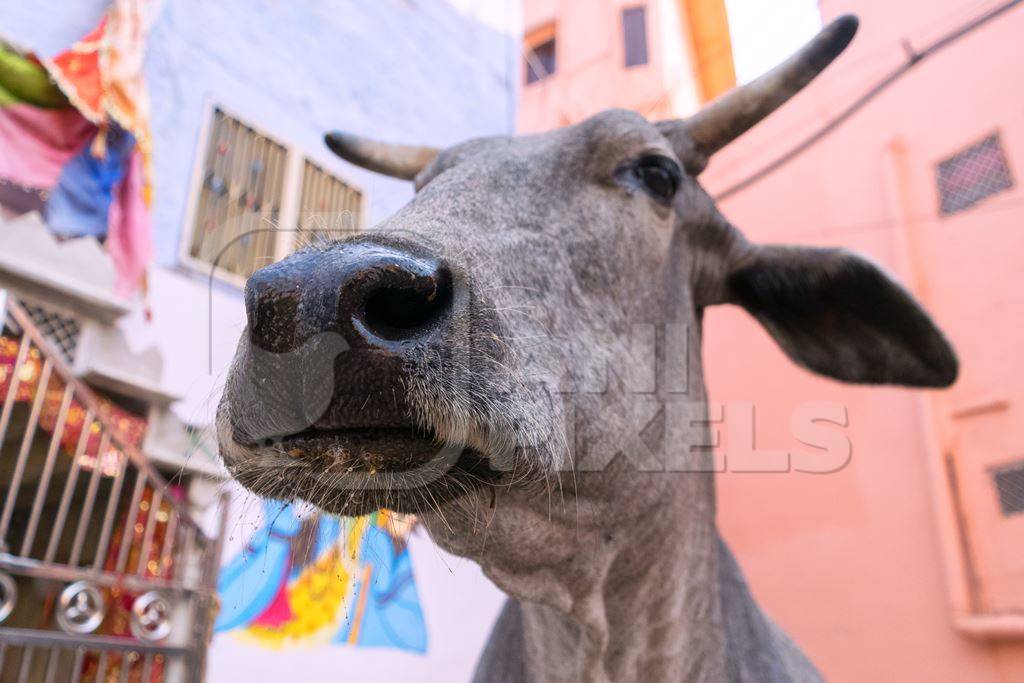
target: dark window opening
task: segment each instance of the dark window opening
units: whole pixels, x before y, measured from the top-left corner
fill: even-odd
[[[623,10],[623,26],[625,53],[625,67],[644,65],[648,63],[648,56],[646,22],[646,12],[644,7],[636,7]]]
[[[542,80],[555,72],[556,66],[556,51],[555,38],[546,41],[528,49],[526,53],[526,83],[530,84]]]
[[[993,477],[996,486],[1002,514],[1007,516],[1024,513],[1024,463],[1015,466],[994,472]]]
[[[987,198],[1013,187],[1013,182],[1007,160],[998,134],[993,134],[951,157],[939,163],[937,167],[937,182],[940,201],[940,212],[944,215],[951,215],[966,210]]]

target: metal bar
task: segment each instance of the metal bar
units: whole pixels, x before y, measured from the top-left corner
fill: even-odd
[[[48,660],[45,674],[44,683],[54,683],[57,668],[59,667],[59,661],[61,650],[55,646],[51,648]]]
[[[68,563],[73,566],[77,566],[79,562],[86,532],[91,518],[101,476],[101,458],[109,446],[109,436],[105,431],[101,438],[85,498],[82,511],[79,517],[75,535]],[[118,477],[113,484],[119,489],[120,471],[124,471],[122,463]]]
[[[315,204],[314,209],[318,217],[320,225],[317,226],[321,231],[327,228],[324,217],[326,196],[326,176],[319,167],[315,167],[314,178],[315,186]]]
[[[260,165],[261,171],[254,193],[259,206],[257,214],[260,218],[259,226],[267,222],[265,218],[266,202],[266,182],[269,171],[267,156],[268,140],[261,136],[257,141],[255,154]],[[252,237],[254,258],[253,265],[253,271],[266,265],[266,241],[269,233],[259,229]]]
[[[308,229],[308,224],[310,209],[309,202],[310,188],[308,180],[308,172],[309,164],[308,160],[304,162],[299,194],[298,209],[295,227],[297,231],[295,247],[300,247],[297,241],[303,232]]]
[[[342,235],[344,231],[346,218],[344,214],[344,207],[346,202],[347,188],[345,184],[335,177],[332,184],[334,195],[333,193],[331,210],[334,217],[332,225],[332,233],[331,238],[336,239]]]
[[[223,253],[226,245],[230,243],[238,234],[238,225],[234,220],[237,215],[237,189],[238,183],[237,174],[239,150],[243,128],[239,122],[232,119],[228,121],[230,140],[229,148],[230,160],[225,163],[224,174],[227,190],[225,194],[219,198],[217,238],[215,256],[221,259],[220,264],[222,268],[228,269]]]
[[[8,301],[8,313],[23,330],[23,335],[29,337],[32,343],[52,365],[63,382],[73,385],[75,389],[75,397],[86,409],[91,410],[106,432],[111,434],[116,447],[130,458],[135,466],[146,473],[155,487],[165,487],[167,482],[151,462],[133,445],[127,442],[117,425],[101,410],[101,404],[95,392],[87,385],[78,379],[53,344],[40,333],[25,310],[16,301]],[[195,524],[186,506],[173,498],[170,502],[179,510],[190,524]]]
[[[30,556],[38,527],[43,505],[48,492],[49,486],[64,430],[73,395],[73,387],[69,384],[65,386],[56,424],[51,435],[50,443],[45,462],[37,487],[30,514],[28,525],[22,542],[20,554],[24,556]]]
[[[133,663],[131,659],[132,651],[122,653],[120,660],[120,670],[118,679],[118,683],[127,683],[129,673]]]
[[[14,472],[9,485],[8,493],[0,520],[0,546],[5,545],[7,533],[14,510],[25,468],[34,438],[40,412],[44,402],[52,368],[52,362],[48,357],[44,363],[36,390],[36,394],[23,438]]]
[[[159,490],[155,490],[151,498],[148,511],[142,545],[136,569],[136,574],[141,577],[144,577],[148,566],[149,556],[152,550],[153,535],[155,531],[157,515],[159,511],[162,501],[162,492]],[[159,564],[157,570],[153,572],[154,576],[159,570]]]
[[[218,534],[214,537],[212,545],[207,548],[209,552],[208,563],[203,569],[204,590],[198,604],[203,611],[199,616],[198,621],[204,626],[204,630],[199,637],[195,647],[196,659],[194,665],[194,675],[196,681],[201,681],[205,674],[208,647],[213,626],[213,621],[210,616],[211,605],[215,599],[218,572],[223,546],[223,540],[226,534],[227,516],[227,510],[230,503],[230,497],[226,491],[222,491],[218,503]]]
[[[26,683],[32,666],[35,648],[30,646],[23,649],[18,678],[18,683]]]
[[[189,558],[193,556],[195,545],[195,539],[196,533],[194,527],[188,526],[185,530],[185,542],[183,550],[183,556]],[[190,578],[187,574],[181,577],[184,582],[190,581]],[[202,576],[200,571],[200,575],[197,579],[201,585],[202,580]]]
[[[115,514],[120,501],[120,496],[127,473],[128,459],[123,457],[118,464],[114,480],[112,484],[103,519],[100,538],[97,543],[97,547],[93,561],[94,570],[102,568],[103,559],[106,553],[112,532]],[[101,447],[105,444],[110,445],[105,432],[104,437],[101,441]],[[97,460],[96,470],[100,472],[101,466],[99,460]]]
[[[71,683],[79,683],[81,679],[83,666],[83,662],[85,650],[80,647],[75,649],[75,656],[72,665],[72,676]]]
[[[189,594],[204,591],[202,584],[156,578],[148,578],[143,580],[133,576],[126,576],[112,572],[87,569],[85,570],[69,566],[54,564],[46,564],[37,560],[0,553],[0,570],[17,575],[47,580],[62,581],[70,583],[87,577],[89,581],[100,586],[109,587],[120,585],[133,590],[147,591],[156,588],[168,592]]]
[[[343,233],[351,234],[358,231],[360,219],[359,214],[359,205],[358,194],[350,187],[346,185],[344,196],[343,207],[344,220],[342,228]]]
[[[164,575],[169,568],[178,566],[174,558],[174,550],[176,545],[177,523],[178,514],[172,510],[169,514],[169,518],[165,530],[161,547],[161,553],[158,562],[158,571],[157,576],[160,578],[170,578],[171,574]]]
[[[211,192],[207,219],[211,224],[209,228],[204,226],[205,234],[203,244],[205,248],[204,260],[211,262],[216,258],[219,252],[224,219],[221,212],[229,197],[231,179],[227,172],[225,161],[230,149],[231,122],[223,112],[218,112],[217,131],[216,136],[213,141],[213,162],[211,166],[211,173],[213,177],[220,178],[223,183],[224,193],[218,194]],[[223,153],[219,152],[222,145],[228,150]]]
[[[100,654],[96,673],[93,680],[98,683],[106,683],[106,674],[107,666],[108,650],[103,650]]]
[[[81,432],[72,461],[71,467],[64,488],[61,499],[44,556],[44,561],[50,563],[54,561],[58,545],[63,533],[70,504],[76,485],[82,459],[89,440],[93,419],[91,411],[86,411]]]
[[[0,640],[0,678],[3,674],[4,664],[7,648],[8,646],[6,642]]]
[[[16,402],[17,391],[20,385],[20,376],[31,345],[31,338],[23,332],[21,341],[15,363],[12,369],[11,379],[0,417],[0,450],[4,442],[14,406]]]
[[[273,205],[273,198],[270,184],[271,178],[276,172],[276,154],[271,142],[265,138],[261,138],[261,162],[263,166],[263,171],[259,196],[261,222],[265,224],[272,229],[277,227],[271,214]],[[254,264],[257,269],[273,262],[276,238],[276,232],[260,230],[255,237],[258,247],[256,252],[261,260],[261,263]]]
[[[211,565],[208,569],[207,576],[207,592],[212,595],[216,594],[217,582],[227,525],[228,519],[228,508],[230,504],[230,497],[227,491],[221,491],[220,498],[217,509],[219,517],[218,522],[218,531],[216,536],[212,539],[213,545],[213,555],[211,559]]]
[[[154,656],[151,652],[144,655],[143,665],[140,679],[141,683],[150,683],[152,672],[152,668]]]
[[[247,278],[255,269],[255,256],[253,250],[254,237],[252,231],[261,227],[255,219],[256,215],[249,206],[249,196],[255,193],[256,186],[253,180],[252,170],[255,147],[256,135],[254,131],[249,130],[243,140],[240,173],[243,179],[242,188],[247,198],[245,203],[240,210],[243,218],[240,222],[243,231],[249,233],[248,241],[243,238],[235,242],[235,271]]]
[[[330,177],[328,183],[329,193],[327,205],[327,209],[329,216],[329,222],[323,239],[333,239],[335,235],[339,232],[343,222],[343,217],[341,214],[341,207],[343,199],[343,191],[342,184],[335,177]]]
[[[130,549],[134,540],[135,526],[137,522],[139,506],[144,489],[147,483],[145,475],[142,471],[138,471],[135,485],[129,508],[127,521],[122,529],[115,570],[120,573],[125,571]],[[131,533],[131,540],[125,540]]]
[[[212,173],[216,162],[220,127],[223,119],[221,111],[215,109],[212,114],[212,119],[208,136],[208,143],[201,172],[202,178],[195,214],[191,218],[193,222],[193,231],[190,251],[191,255],[207,261],[209,260],[207,240],[209,232],[206,228],[204,217],[208,215],[213,198],[213,193],[207,178],[208,174]]]
[[[186,647],[129,640],[121,636],[109,636],[92,634],[86,637],[80,635],[68,634],[58,631],[43,631],[35,629],[11,628],[3,628],[3,635],[5,644],[31,647],[46,646],[73,648],[83,647],[104,651],[113,651],[117,652],[131,650],[141,653],[149,653],[175,657],[186,656],[190,653],[190,649]]]

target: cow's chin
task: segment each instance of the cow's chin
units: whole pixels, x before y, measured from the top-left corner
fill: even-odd
[[[308,430],[276,440],[268,445],[250,446],[239,444],[232,439],[229,447],[222,450],[228,470],[240,484],[259,496],[288,500],[301,499],[331,514],[357,516],[381,509],[412,513],[435,510],[475,491],[502,482],[501,473],[493,469],[487,456],[472,448],[442,443],[430,432],[412,428],[360,428],[335,430]]]

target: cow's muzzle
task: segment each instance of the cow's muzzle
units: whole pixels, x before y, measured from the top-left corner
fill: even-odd
[[[231,384],[230,421],[235,442],[249,447],[275,443],[307,450],[321,444],[344,442],[346,431],[360,444],[371,443],[374,430],[404,442],[417,439],[430,440],[431,434],[418,428],[406,397],[406,384],[415,357],[445,337],[456,308],[452,271],[442,259],[394,245],[357,240],[299,254],[256,272],[246,285],[245,300],[248,322],[248,348]]]

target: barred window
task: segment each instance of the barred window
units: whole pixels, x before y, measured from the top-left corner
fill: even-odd
[[[19,300],[22,306],[44,337],[51,342],[66,362],[73,362],[81,334],[81,328],[78,319],[48,307],[32,303],[28,301]],[[19,336],[22,330],[16,329],[18,324],[12,320],[6,321]]]
[[[1002,514],[1006,516],[1024,513],[1024,461],[1011,466],[995,471],[993,475]]]
[[[276,251],[276,235],[270,230],[279,224],[287,153],[284,146],[259,133],[249,126],[216,108],[206,147],[204,167],[192,234],[190,256],[237,276],[247,277],[260,267],[273,261]]]
[[[362,193],[326,171],[318,165],[306,159],[304,163],[298,218],[299,233],[298,238],[299,244],[321,237],[335,239],[359,229],[362,217]]]
[[[1014,184],[998,132],[989,136],[937,165],[937,180],[940,202],[940,212],[944,215],[952,215],[966,210],[987,198],[1011,188]]]
[[[238,285],[260,268],[279,259],[323,233],[335,237],[342,231],[349,232],[362,227],[363,193],[313,161],[299,150],[273,138],[219,108],[214,108],[193,193],[190,230],[184,250],[184,258],[195,265],[207,268],[214,265],[214,273]]]

